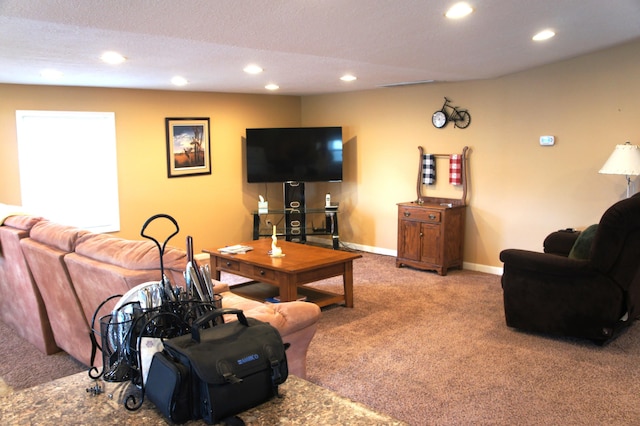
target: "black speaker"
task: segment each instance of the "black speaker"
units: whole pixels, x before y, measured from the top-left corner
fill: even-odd
[[[287,241],[300,242],[306,242],[305,213],[305,191],[303,182],[286,182],[283,184],[285,211],[285,232]]]

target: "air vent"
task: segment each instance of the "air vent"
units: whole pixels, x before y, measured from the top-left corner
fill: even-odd
[[[403,82],[392,83],[380,85],[376,86],[379,87],[386,88],[393,87],[406,86],[417,85],[433,83],[436,81],[434,80],[419,80],[421,81]]]

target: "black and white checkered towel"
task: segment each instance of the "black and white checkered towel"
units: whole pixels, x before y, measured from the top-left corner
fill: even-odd
[[[431,154],[424,154],[422,164],[422,180],[423,184],[432,185],[435,183],[436,176],[436,172],[435,155]]]

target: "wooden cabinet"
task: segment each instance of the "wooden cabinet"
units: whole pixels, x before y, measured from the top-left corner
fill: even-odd
[[[404,265],[426,270],[434,270],[441,275],[446,275],[448,269],[454,267],[462,267],[465,218],[466,206],[461,205],[420,204],[413,202],[398,204],[398,238],[396,266],[400,267]]]

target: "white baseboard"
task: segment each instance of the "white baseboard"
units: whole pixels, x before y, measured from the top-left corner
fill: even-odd
[[[397,256],[397,250],[388,249],[352,243],[348,243],[341,241],[340,244],[345,247],[370,253],[390,256],[395,257]],[[463,262],[463,269],[497,275],[503,275],[503,267],[498,267],[486,265],[467,262]],[[322,245],[330,246],[330,240],[310,236],[307,239],[311,242]]]
[[[340,246],[350,249],[367,252],[371,253],[376,254],[386,255],[395,257],[397,254],[396,250],[385,249],[376,247],[363,245],[352,243],[347,243],[343,241],[340,241]],[[332,241],[331,239],[323,238],[321,237],[307,236],[307,241],[320,245],[328,247],[331,247]]]
[[[496,275],[503,275],[503,267],[498,267],[486,265],[471,263],[467,262],[463,262],[463,269],[481,272]]]
[[[352,243],[345,243],[344,245],[351,248],[362,251],[370,253],[390,256],[395,257],[397,256],[397,250],[386,249],[372,246],[369,246]]]

